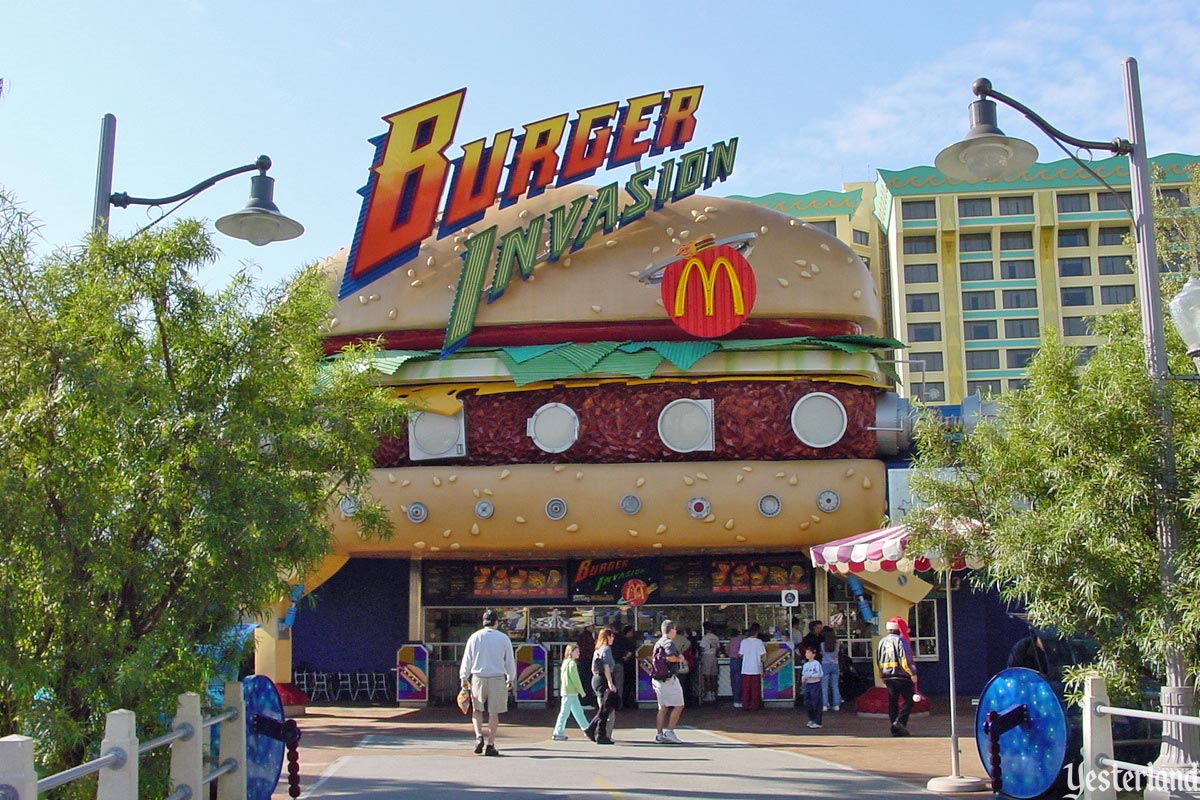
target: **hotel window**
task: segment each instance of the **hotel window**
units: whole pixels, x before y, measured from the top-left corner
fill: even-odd
[[[1125,243],[1125,238],[1129,233],[1129,227],[1099,227],[1098,244],[1101,246],[1123,246]]]
[[[1120,192],[1100,192],[1097,197],[1097,204],[1098,210],[1124,211],[1132,209],[1132,197],[1130,191],[1122,191]]]
[[[970,321],[964,322],[964,338],[967,340],[989,340],[997,338],[997,324],[995,320],[985,320],[983,321]]]
[[[1015,391],[1023,389],[1027,383],[1026,379],[1020,378],[1018,379],[1009,379],[1007,382],[1007,389],[1010,391]]]
[[[1001,389],[1001,382],[998,380],[975,380],[967,382],[967,391],[968,395],[972,395],[977,392],[984,397],[996,395],[1000,393]]]
[[[913,264],[909,265],[904,265],[904,276],[906,284],[921,283],[938,283],[938,268],[936,264]]]
[[[925,254],[936,253],[936,240],[934,236],[910,236],[905,237],[903,247],[905,254]]]
[[[930,323],[910,323],[908,326],[908,339],[909,343],[918,342],[926,342],[941,341],[942,337],[941,330],[941,324],[936,322]]]
[[[1060,290],[1061,300],[1061,305],[1065,307],[1074,306],[1088,306],[1093,305],[1094,301],[1093,288],[1086,286],[1084,287],[1065,287]]]
[[[1013,250],[1031,250],[1033,247],[1032,231],[1002,231],[1000,235],[1000,248],[1002,251]]]
[[[940,311],[940,302],[938,293],[906,294],[906,308],[909,313],[935,312]]]
[[[1003,216],[1012,215],[1030,215],[1034,213],[1034,206],[1032,196],[1019,196],[1015,197],[1003,197],[999,198],[999,214]]]
[[[1135,293],[1133,285],[1117,285],[1113,286],[1100,286],[1101,303],[1104,305],[1125,305],[1131,303],[1135,298]]]
[[[963,310],[988,310],[996,308],[995,291],[968,291],[962,293]]]
[[[1086,193],[1080,193],[1078,194],[1061,194],[1057,196],[1057,208],[1060,213],[1065,213],[1086,212],[1091,210],[1090,205],[1090,196]]]
[[[870,232],[856,229],[852,229],[853,244],[864,245],[864,246],[869,245],[869,233]]]
[[[1132,274],[1133,271],[1130,257],[1126,255],[1121,255],[1117,256],[1100,256],[1098,259],[1098,270],[1100,275],[1109,275]]]
[[[1157,189],[1159,196],[1170,205],[1173,204],[1179,207],[1189,207],[1189,198],[1183,189],[1179,188]]]
[[[1020,349],[1010,349],[1006,351],[1006,364],[1008,369],[1023,369],[1027,367],[1029,361],[1036,355],[1038,349],[1030,348],[1022,348]]]
[[[1010,309],[1037,308],[1037,293],[1035,289],[1021,289],[1019,290],[1003,290],[1003,308]]]
[[[936,372],[943,371],[944,367],[944,360],[942,352],[923,352],[919,353],[911,353],[908,357],[911,361],[924,363],[923,371],[920,363],[915,363],[911,365],[911,369],[918,374],[922,371],[931,372]]]
[[[992,206],[990,197],[984,197],[982,198],[960,198],[958,201],[958,213],[960,217],[986,217],[992,215]]]
[[[1035,278],[1035,268],[1033,259],[1021,259],[1017,260],[1003,260],[1000,262],[1001,274],[1001,278],[1006,279],[1030,279]]]
[[[944,382],[928,382],[922,383],[918,381],[913,386],[913,392],[914,396],[926,402],[942,402],[946,399]]]
[[[1077,228],[1075,229],[1060,229],[1058,232],[1058,244],[1059,248],[1085,247],[1089,245],[1088,229],[1084,228]]]
[[[965,282],[970,281],[989,280],[993,279],[994,275],[993,264],[989,261],[982,261],[978,262],[960,262],[960,280]]]
[[[1005,337],[1011,339],[1017,339],[1038,338],[1040,334],[1039,327],[1039,321],[1035,318],[1029,318],[1027,319],[1010,319],[1004,321]]]
[[[1058,260],[1059,272],[1060,277],[1079,277],[1091,275],[1091,262],[1089,257],[1072,257],[1070,258],[1061,258]]]
[[[959,238],[959,252],[983,252],[990,251],[992,246],[990,233],[972,233],[968,234],[961,234]]]
[[[823,221],[808,221],[811,226],[828,234],[835,236],[837,235],[836,220],[825,220]]]
[[[966,367],[969,370],[985,370],[998,369],[1000,364],[999,350],[968,350],[965,355]]]
[[[936,219],[936,213],[935,202],[931,200],[918,201],[911,200],[902,202],[902,219],[906,220],[929,219]]]
[[[1065,336],[1088,336],[1092,334],[1088,317],[1063,317],[1063,332]]]

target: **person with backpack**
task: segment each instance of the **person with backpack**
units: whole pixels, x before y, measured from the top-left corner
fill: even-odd
[[[917,674],[906,621],[898,616],[886,621],[887,634],[880,640],[877,651],[877,663],[888,692],[888,707],[891,736],[909,736],[907,725],[917,691]]]
[[[684,708],[684,699],[683,688],[676,674],[684,658],[674,642],[677,632],[675,623],[668,619],[661,623],[662,636],[654,646],[651,662],[651,674],[653,687],[657,698],[658,709],[656,719],[657,734],[654,740],[658,743],[682,744],[674,731]]]

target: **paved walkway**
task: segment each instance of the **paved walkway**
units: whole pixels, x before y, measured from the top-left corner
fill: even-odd
[[[304,736],[300,748],[302,797],[317,800],[350,797],[389,800],[479,797],[509,800],[543,800],[547,798],[659,798],[774,800],[781,796],[836,797],[840,800],[886,797],[939,797],[924,790],[928,778],[950,774],[949,719],[936,700],[932,716],[911,720],[912,737],[889,737],[885,720],[861,717],[851,712],[827,713],[822,730],[808,730],[800,709],[735,710],[727,705],[686,710],[678,732],[687,745],[655,745],[653,710],[622,711],[618,715],[613,747],[601,747],[588,742],[577,728],[568,729],[569,742],[554,742],[549,736],[556,712],[549,709],[518,709],[504,716],[497,742],[501,758],[476,757],[469,722],[454,708],[405,709],[382,706],[313,706],[298,721]],[[979,778],[985,775],[974,745],[972,709],[968,701],[958,704],[962,773]],[[273,800],[287,800],[287,782],[282,780]]]

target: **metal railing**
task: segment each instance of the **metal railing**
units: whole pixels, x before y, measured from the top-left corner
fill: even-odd
[[[202,718],[199,694],[187,693],[179,696],[177,710],[170,732],[145,742],[137,741],[135,713],[124,709],[109,712],[98,758],[41,779],[37,777],[34,760],[34,739],[25,736],[11,735],[0,738],[0,800],[36,800],[38,795],[92,774],[99,774],[97,800],[138,800],[139,755],[169,744],[171,751],[170,776],[172,790],[165,800],[192,800],[202,797],[201,788],[216,780],[218,800],[247,800],[246,759],[246,725],[238,724],[222,726],[217,766],[206,774],[204,770],[204,737],[197,734],[215,725],[243,720],[246,714],[242,683],[230,682],[224,686],[224,711],[212,717]]]
[[[1179,742],[1190,735],[1184,726],[1200,726],[1200,716],[1179,715],[1110,705],[1105,682],[1101,677],[1090,677],[1086,679],[1083,709],[1083,738],[1082,763],[1071,788],[1087,800],[1115,800],[1128,782],[1119,777],[1118,770],[1137,777],[1150,788],[1171,792],[1173,797],[1178,790],[1191,795],[1200,791],[1200,771],[1194,763],[1169,766],[1139,764],[1116,759],[1114,753],[1111,717],[1115,716],[1171,723],[1174,729],[1165,738]]]

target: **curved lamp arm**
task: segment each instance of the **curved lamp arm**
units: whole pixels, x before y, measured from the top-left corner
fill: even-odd
[[[231,169],[217,174],[180,193],[171,196],[159,198],[143,198],[133,197],[123,192],[111,194],[109,200],[111,205],[121,208],[126,208],[131,205],[157,206],[191,198],[227,178],[246,173],[258,169],[263,176],[272,165],[271,159],[265,155],[261,155],[254,163]]]
[[[1107,142],[1079,139],[1060,131],[1031,109],[1018,101],[994,89],[990,80],[986,78],[979,78],[973,83],[972,92],[982,99],[993,98],[1018,111],[1051,138],[1079,147],[1092,150],[1105,150],[1117,155],[1129,155],[1133,150],[1133,145],[1126,139],[1119,137]]]

